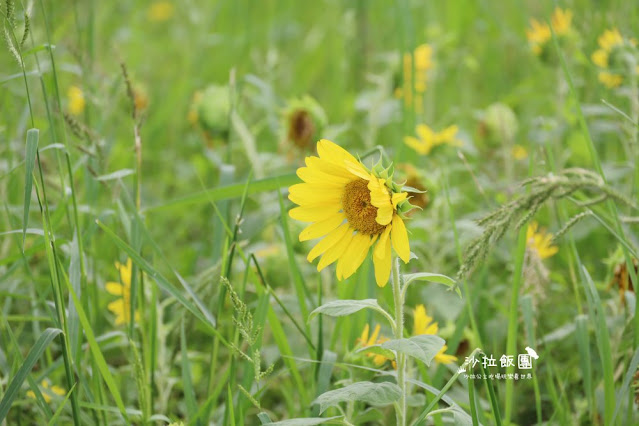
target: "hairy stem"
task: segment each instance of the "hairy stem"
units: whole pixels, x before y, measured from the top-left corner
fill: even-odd
[[[395,307],[395,326],[394,330],[396,339],[402,339],[404,327],[404,302],[401,288],[401,284],[399,274],[399,264],[394,258],[392,261],[392,282],[393,296]],[[397,381],[401,391],[400,399],[397,405],[397,422],[398,426],[406,426],[406,401],[407,397],[406,380],[406,356],[399,352],[396,354],[397,364]]]

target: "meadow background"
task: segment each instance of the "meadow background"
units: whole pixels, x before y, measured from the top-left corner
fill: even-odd
[[[427,189],[421,210],[412,212],[407,224],[415,259],[404,269],[456,276],[462,296],[435,282],[409,288],[408,318],[420,303],[435,320],[455,362],[416,367],[413,421],[445,384],[450,386],[429,424],[637,424],[635,398],[639,335],[635,305],[637,241],[638,142],[637,35],[639,8],[634,1],[315,1],[104,2],[2,1],[3,46],[0,51],[0,296],[0,423],[9,425],[52,424],[265,424],[298,417],[320,417],[315,397],[357,379],[378,380],[394,370],[390,362],[379,365],[359,349],[364,327],[380,321],[371,310],[342,319],[308,315],[326,300],[377,298],[383,306],[392,306],[390,286],[377,288],[369,259],[353,277],[338,283],[332,265],[320,273],[305,259],[310,246],[297,240],[303,225],[288,217],[287,187],[300,181],[295,174],[320,138],[330,139],[353,153],[376,159],[381,146],[386,163],[395,164],[397,180]],[[538,351],[532,380],[471,380],[455,372],[476,347],[495,356],[523,353],[526,345]],[[392,409],[352,401],[322,413],[336,424],[395,424]],[[531,18],[546,26],[557,6],[573,15],[567,29],[554,27],[555,37],[531,31]],[[503,222],[476,222],[503,205],[513,216]],[[468,272],[468,250],[475,240],[485,252]],[[623,41],[602,46],[599,36],[616,27]],[[607,70],[591,55],[608,46]],[[444,410],[455,403],[466,415]]]

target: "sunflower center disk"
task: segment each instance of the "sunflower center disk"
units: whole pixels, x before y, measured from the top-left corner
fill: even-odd
[[[350,182],[346,185],[342,197],[342,207],[349,224],[357,231],[367,235],[374,235],[381,234],[386,227],[376,222],[377,208],[371,204],[370,190],[368,188],[368,182],[363,179],[358,179]]]

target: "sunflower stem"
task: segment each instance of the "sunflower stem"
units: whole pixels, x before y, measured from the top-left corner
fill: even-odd
[[[394,329],[395,335],[395,339],[402,339],[404,332],[404,303],[399,272],[399,263],[397,259],[393,257],[392,264],[392,284],[393,296],[395,307],[395,325]],[[397,366],[397,381],[401,391],[400,399],[396,406],[396,414],[398,426],[406,426],[406,405],[407,393],[405,376],[406,372],[406,356],[398,351],[396,354]]]

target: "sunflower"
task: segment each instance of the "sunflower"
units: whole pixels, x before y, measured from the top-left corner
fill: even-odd
[[[413,331],[413,335],[416,336],[428,334],[429,335],[436,335],[439,331],[437,322],[433,321],[433,318],[427,315],[424,305],[421,304],[416,306],[414,314]],[[445,354],[448,347],[445,344],[436,355],[434,358],[438,363],[447,364],[455,361],[458,359],[453,355]]]
[[[71,86],[68,90],[67,94],[68,100],[68,107],[70,114],[74,115],[78,115],[82,114],[85,108],[86,103],[84,95],[82,89],[76,86]]]
[[[426,91],[429,71],[433,68],[434,64],[433,59],[433,48],[428,44],[422,44],[415,48],[413,54],[405,53],[403,57],[403,86],[395,88],[395,96],[398,98],[404,97],[404,102],[407,107],[413,105],[417,112],[421,112],[423,101],[423,93]],[[413,68],[415,72],[415,76],[413,81]],[[413,102],[413,91],[416,99]]]
[[[367,347],[381,344],[389,340],[388,338],[380,334],[380,326],[378,323],[375,327],[373,332],[369,337],[370,330],[370,326],[366,324],[360,337],[356,340],[356,344],[362,347]],[[368,352],[366,355],[371,358],[373,358],[373,362],[376,366],[380,366],[390,359],[383,355],[372,352]],[[392,361],[392,362],[395,367],[395,361]]]
[[[115,296],[120,296],[120,298],[112,302],[107,305],[108,309],[116,315],[115,322],[116,325],[127,324],[130,322],[131,296],[132,260],[128,259],[125,266],[117,262],[115,264],[116,268],[119,272],[120,276],[120,282],[106,282],[106,291]],[[139,313],[137,310],[134,315],[134,319],[137,323],[139,319]]]
[[[526,234],[527,245],[530,250],[537,254],[541,260],[554,256],[558,251],[558,247],[551,244],[553,236],[551,233],[547,233],[545,229],[539,229],[539,226],[537,222],[532,222],[527,229],[527,236]]]
[[[626,46],[633,51],[637,41],[623,39],[624,38],[616,27],[605,31],[598,38],[598,42],[599,48],[591,56],[592,62],[601,70],[598,75],[598,80],[605,86],[609,88],[615,88],[620,86],[624,80],[624,76],[619,73],[622,66],[619,59],[623,56],[620,52]]]
[[[151,4],[147,12],[149,20],[155,22],[164,22],[168,20],[173,16],[174,12],[174,7],[172,3],[168,1],[158,1]]]
[[[52,395],[63,396],[67,393],[62,387],[55,385],[51,385],[47,378],[41,381],[40,385],[43,390],[42,395],[46,403],[50,403],[52,400]],[[35,393],[30,390],[25,394],[30,398],[36,399]]]
[[[380,172],[370,171],[357,159],[338,145],[324,138],[317,143],[319,157],[311,156],[305,159],[306,167],[298,168],[297,175],[305,182],[289,187],[289,199],[300,206],[290,210],[289,217],[304,222],[312,222],[299,235],[300,241],[322,238],[309,252],[307,258],[310,262],[322,255],[317,267],[318,271],[337,261],[336,274],[340,281],[349,277],[359,268],[367,256],[368,251],[373,247],[373,259],[376,281],[379,287],[385,286],[390,276],[392,255],[391,247],[406,264],[411,257],[407,231],[400,212],[408,211],[411,207],[407,200],[407,193],[400,190],[386,169]]]
[[[531,19],[530,28],[526,30],[526,35],[530,46],[533,53],[539,56],[546,56],[548,43],[552,39],[552,30],[558,38],[560,42],[571,35],[573,33],[572,26],[572,19],[573,15],[572,11],[568,9],[564,10],[556,6],[551,17],[551,26],[545,23],[541,23],[536,19]]]
[[[452,125],[447,127],[441,131],[437,132],[427,125],[423,124],[416,125],[416,133],[418,137],[410,136],[404,137],[405,144],[412,148],[421,155],[427,155],[437,146],[446,144],[452,146],[458,147],[463,144],[456,137],[459,130],[458,125]]]

